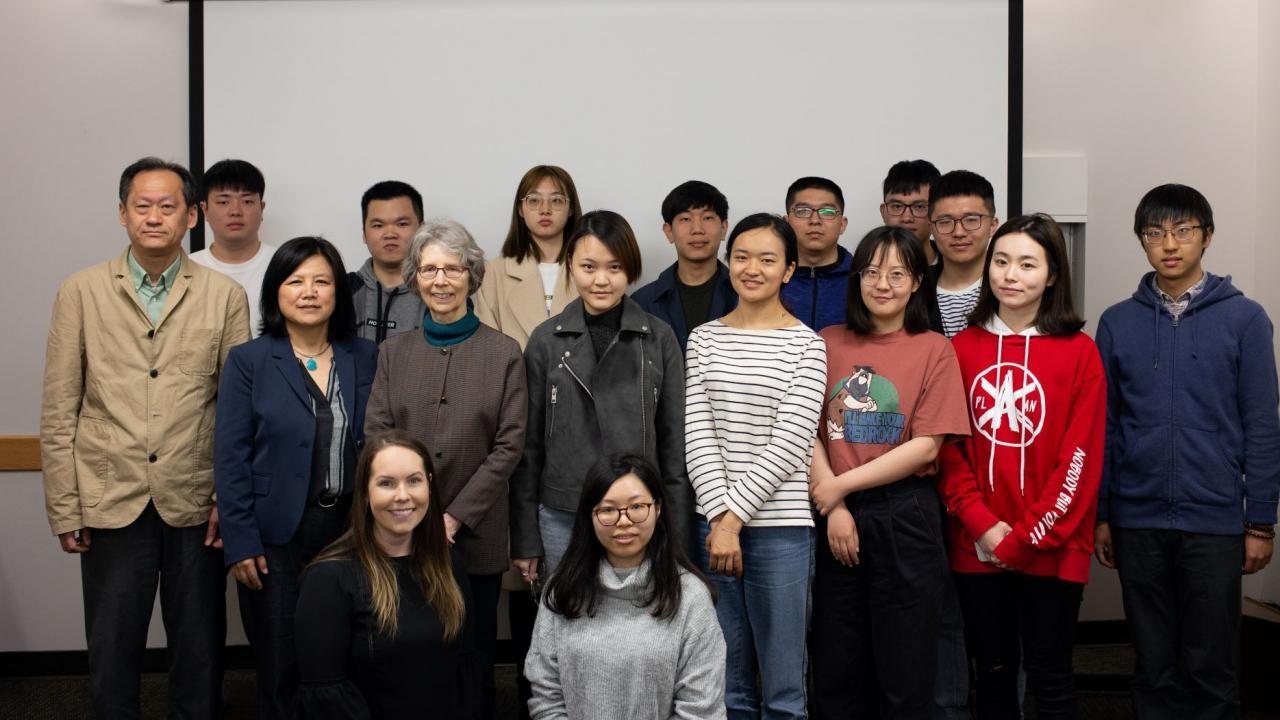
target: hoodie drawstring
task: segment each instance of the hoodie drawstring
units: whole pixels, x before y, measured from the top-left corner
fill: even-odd
[[[997,430],[999,420],[998,417],[993,417],[991,433],[991,441],[989,449],[988,466],[988,474],[989,484],[992,492],[995,493],[994,474],[994,459],[995,449],[998,443]],[[999,395],[1001,383],[1000,372],[1002,365],[1003,334],[997,334],[998,338],[996,372],[996,394]]]
[[[1026,394],[1019,399],[1019,413],[1018,422],[1020,430],[1020,455],[1019,482],[1020,496],[1025,497],[1024,487],[1025,475],[1025,452],[1026,448],[1025,435],[1027,423],[1025,411]],[[1026,387],[1029,370],[1029,349],[1031,341],[1031,335],[1025,336],[1023,367],[1023,386]]]

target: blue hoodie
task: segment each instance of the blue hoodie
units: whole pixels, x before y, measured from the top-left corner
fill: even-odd
[[[829,265],[818,267],[797,267],[789,282],[782,287],[781,297],[788,311],[815,332],[831,325],[845,325],[849,279],[852,269],[852,254],[841,246],[837,245],[837,260]]]
[[[1262,307],[1235,288],[1230,279],[1208,274],[1205,286],[1176,321],[1164,307],[1152,284],[1154,273],[1145,275],[1131,298],[1109,308],[1103,315],[1095,338],[1107,376],[1108,393],[1106,451],[1096,520],[1134,529],[1167,529],[1210,534],[1242,534],[1244,523],[1275,524],[1280,488],[1280,413],[1271,323]]]

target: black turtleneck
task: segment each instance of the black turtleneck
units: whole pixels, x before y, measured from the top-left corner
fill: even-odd
[[[584,319],[590,335],[596,359],[600,359],[620,331],[623,308],[623,303],[619,303],[616,307],[595,316],[587,312],[584,305]]]

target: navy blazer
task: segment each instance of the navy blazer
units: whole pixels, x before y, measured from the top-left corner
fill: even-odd
[[[682,354],[686,349],[688,338],[693,329],[687,328],[677,283],[677,264],[672,264],[652,282],[635,291],[631,296],[645,311],[667,322],[674,331]],[[727,266],[717,261],[717,271],[714,279],[715,283],[711,300],[708,321],[718,319],[736,308],[738,299],[730,281]]]
[[[263,544],[282,545],[290,541],[303,515],[310,486],[312,450],[316,429],[316,420],[302,374],[288,338],[265,335],[230,350],[219,386],[214,441],[214,464],[218,511],[226,565],[264,554]],[[377,344],[364,339],[352,338],[333,342],[334,362],[357,455],[362,447],[365,410],[377,364]]]

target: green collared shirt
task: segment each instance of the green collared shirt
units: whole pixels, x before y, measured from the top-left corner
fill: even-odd
[[[152,284],[147,272],[134,260],[131,249],[127,254],[127,263],[138,299],[146,311],[153,325],[157,323],[177,276],[181,262],[181,252],[162,274],[158,284]]]

